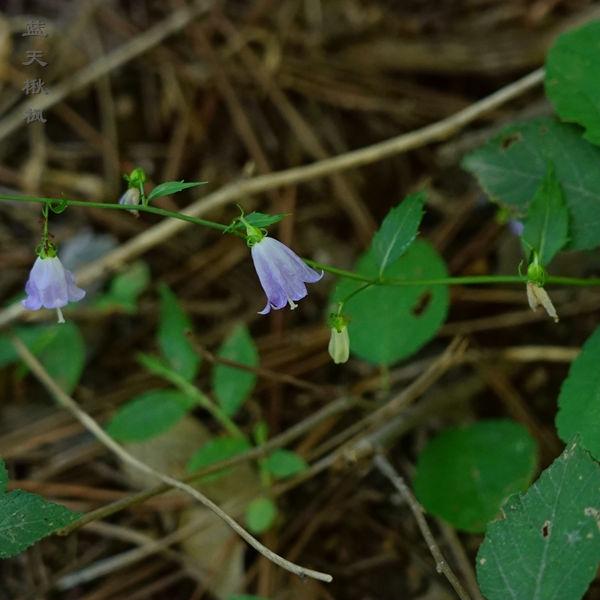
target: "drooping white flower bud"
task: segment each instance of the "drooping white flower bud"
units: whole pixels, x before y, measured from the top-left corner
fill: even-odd
[[[527,295],[530,308],[534,311],[540,306],[544,308],[550,317],[557,323],[559,320],[556,310],[548,294],[544,288],[532,282],[527,282]]]

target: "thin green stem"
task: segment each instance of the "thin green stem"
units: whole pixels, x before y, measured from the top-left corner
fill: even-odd
[[[371,277],[308,259],[304,259],[309,266],[338,276],[368,284],[351,295],[374,285],[413,286],[451,285],[487,285],[510,284],[523,284],[527,283],[527,277],[519,275],[509,276],[466,276],[425,279],[408,279]],[[21,202],[42,203],[48,206],[57,203],[80,207],[130,211],[135,210],[181,220],[216,230],[225,233],[229,233],[245,239],[245,235],[241,231],[234,230],[228,225],[187,215],[183,213],[171,211],[151,206],[135,205],[122,205],[115,203],[105,203],[53,198],[0,194],[0,200]],[[581,278],[554,276],[547,276],[546,283],[553,285],[580,286],[600,286],[600,278]]]
[[[152,206],[134,205],[121,205],[117,203],[110,203],[92,202],[67,199],[63,199],[0,194],[0,200],[21,202],[40,203],[50,205],[57,202],[70,206],[74,206],[90,208],[97,208],[113,210],[138,211],[156,214],[165,217],[178,219],[223,232],[227,230],[229,226],[216,222],[190,216],[183,213],[171,211]],[[245,237],[241,233],[231,230],[227,232],[241,237]]]

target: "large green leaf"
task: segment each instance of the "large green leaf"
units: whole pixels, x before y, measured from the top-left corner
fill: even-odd
[[[251,372],[221,364],[216,364],[212,372],[212,383],[215,395],[220,406],[228,416],[234,415],[243,404],[255,385],[256,379],[256,374]],[[259,361],[258,353],[251,337],[245,325],[238,325],[223,344],[218,353],[219,357],[227,359],[252,367],[257,366]]]
[[[482,532],[487,523],[496,516],[504,500],[512,494],[525,489],[533,477],[536,461],[535,443],[523,426],[514,422],[503,420],[480,421],[469,426],[447,430],[429,442],[419,457],[414,483],[416,496],[429,512],[444,519],[457,528],[471,532]]]
[[[20,553],[37,541],[77,519],[80,515],[65,507],[46,500],[40,496],[19,490],[6,493],[6,488],[8,477],[4,462],[0,458],[0,559],[8,558]]]
[[[401,256],[415,239],[423,214],[423,205],[426,197],[422,191],[408,196],[398,205],[390,210],[384,219],[380,227],[373,237],[372,244],[373,251],[379,262],[379,273],[383,273],[387,267]]]
[[[422,285],[390,286],[373,286],[352,297],[345,305],[344,312],[350,317],[349,330],[351,352],[369,362],[388,365],[412,355],[433,337],[446,318],[448,303],[448,291],[445,285]],[[443,261],[431,245],[422,240],[416,240],[403,256],[388,266],[384,274],[385,278],[399,278],[409,280],[447,277],[447,272]],[[379,277],[379,261],[372,248],[358,260],[354,270],[361,274],[373,278]],[[341,280],[332,297],[332,302],[340,302],[363,284],[350,280]]]
[[[188,396],[176,390],[164,389],[157,389],[144,392],[122,406],[114,416],[107,427],[108,433],[117,440],[128,442],[136,442],[146,440],[162,433],[170,428],[182,418],[195,404]]]
[[[579,28],[561,35],[550,50],[546,59],[545,80],[546,94],[563,120],[577,123],[585,128],[585,137],[591,142],[600,145],[600,67],[600,21],[592,21]]]
[[[570,233],[569,248],[574,249],[590,249],[600,245],[600,149],[584,140],[578,127],[562,123],[550,118],[540,118],[507,127],[483,146],[465,157],[462,165],[477,177],[482,186],[494,200],[510,205],[525,215],[529,203],[533,198],[546,173],[548,163],[554,164],[557,178],[561,185],[569,211]]]
[[[503,507],[504,518],[489,525],[477,558],[477,576],[482,591],[487,600],[579,600],[595,575],[600,561],[600,467],[577,445],[572,445],[549,467],[526,493],[512,496]]]
[[[191,381],[197,373],[200,360],[187,335],[192,328],[190,321],[180,305],[174,293],[165,285],[160,285],[161,302],[160,307],[160,318],[158,336],[159,346],[164,357],[171,366],[187,380]]]
[[[600,326],[588,339],[584,345],[581,352],[572,364],[567,378],[563,382],[558,402],[559,408],[556,418],[556,426],[561,439],[566,442],[578,435],[582,446],[588,450],[596,459],[600,460]]]
[[[536,192],[530,205],[523,233],[523,240],[538,254],[541,265],[547,265],[561,248],[568,242],[568,212],[560,184],[556,178],[553,165],[549,165],[547,173]]]

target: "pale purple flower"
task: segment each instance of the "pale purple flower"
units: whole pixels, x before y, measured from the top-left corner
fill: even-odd
[[[262,286],[267,296],[267,303],[265,307],[259,314],[268,314],[272,308],[281,309],[288,303],[292,309],[297,308],[295,302],[305,297],[307,293],[305,283],[314,283],[322,278],[323,272],[319,273],[306,265],[295,253],[282,243],[273,238],[264,237],[251,247],[251,253],[255,268]]]
[[[70,302],[79,301],[84,297],[86,292],[75,285],[74,277],[72,272],[64,268],[59,258],[56,256],[43,258],[38,256],[31,270],[25,288],[27,298],[21,302],[26,309],[35,311],[43,307],[57,310],[59,323],[64,321],[61,308]]]
[[[124,205],[128,205],[135,206],[139,205],[140,201],[141,194],[139,189],[134,187],[129,187],[122,195],[119,199],[117,204]],[[131,210],[132,214],[137,217],[139,216],[139,212],[136,210]]]

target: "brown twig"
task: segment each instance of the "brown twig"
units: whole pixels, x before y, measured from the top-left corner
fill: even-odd
[[[136,458],[111,438],[93,418],[81,409],[75,401],[58,386],[39,361],[22,342],[18,337],[12,335],[11,340],[20,357],[35,376],[55,399],[58,404],[67,410],[102,444],[110,450],[121,460],[136,469],[159,480],[164,484],[170,487],[176,488],[191,496],[220,518],[251,546],[261,554],[279,566],[299,576],[304,576],[327,582],[333,581],[331,575],[302,567],[283,558],[266,547],[248,532],[211,500],[196,489],[181,481],[158,471]]]
[[[378,469],[392,484],[396,488],[408,505],[415,518],[420,531],[435,561],[436,569],[437,573],[443,573],[461,600],[471,600],[471,597],[456,576],[445,559],[428,525],[423,513],[423,509],[414,496],[402,477],[399,475],[391,464],[383,454],[377,453],[373,460],[375,465]]]

